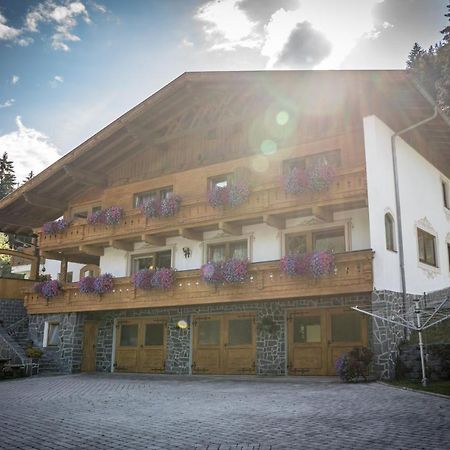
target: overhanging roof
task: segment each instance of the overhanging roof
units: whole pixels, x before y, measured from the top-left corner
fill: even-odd
[[[330,97],[340,90],[341,96],[357,98],[362,115],[376,114],[396,131],[431,115],[433,107],[405,71],[267,71],[245,72],[192,72],[183,74],[104,128],[19,188],[0,202],[0,231],[29,234],[43,223],[61,216],[72,198],[91,188],[93,184],[101,185],[105,183],[104,175],[110,168],[142,151],[156,151],[157,144],[161,142],[160,133],[170,116],[188,101],[214,101],[222,96],[230,96],[230,92],[236,92],[236,99],[241,93],[251,90],[260,96],[275,98],[281,95],[294,98],[297,103],[319,100],[328,92]],[[448,119],[441,113],[436,119],[417,130],[403,137],[450,178],[450,129]]]

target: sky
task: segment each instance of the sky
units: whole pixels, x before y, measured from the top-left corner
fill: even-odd
[[[19,182],[32,170],[36,174],[147,97],[184,72],[214,70],[352,69],[402,69],[415,41],[427,48],[441,39],[440,31],[447,23],[445,16],[447,0],[135,0],[0,0],[0,153],[7,152],[14,163]]]

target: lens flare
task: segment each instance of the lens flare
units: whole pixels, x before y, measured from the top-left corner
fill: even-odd
[[[261,173],[266,172],[269,168],[269,160],[266,156],[262,155],[258,155],[253,158],[251,162],[252,169],[256,172]]]
[[[290,117],[288,112],[283,110],[279,112],[278,113],[276,116],[276,121],[278,125],[283,126],[287,124],[289,120]]]
[[[265,155],[271,155],[276,153],[277,151],[277,143],[270,139],[265,139],[261,144],[260,148],[261,152]]]

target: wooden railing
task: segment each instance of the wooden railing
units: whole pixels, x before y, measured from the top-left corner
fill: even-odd
[[[6,278],[0,278],[0,298],[9,299],[22,299],[24,296],[24,290],[31,288],[36,281],[26,279]]]
[[[371,291],[373,287],[372,264],[373,251],[368,250],[336,254],[335,259],[336,266],[333,274],[317,279],[301,276],[287,276],[279,271],[279,261],[250,264],[250,278],[244,282],[234,285],[211,286],[206,284],[200,279],[198,270],[177,272],[175,286],[167,291],[154,290],[146,291],[134,288],[129,277],[115,278],[113,292],[100,296],[80,293],[75,283],[65,284],[63,293],[58,297],[47,300],[30,291],[25,296],[25,306],[30,314],[66,312],[107,310],[207,304],[306,297],[322,295],[336,295]]]
[[[327,191],[297,195],[286,194],[278,182],[254,188],[248,201],[239,207],[226,209],[212,208],[203,197],[189,203],[183,202],[177,215],[173,217],[161,218],[147,218],[137,209],[127,211],[125,217],[120,224],[114,226],[96,225],[89,225],[85,223],[73,223],[65,232],[51,235],[40,234],[40,246],[42,250],[49,250],[85,244],[101,243],[113,239],[125,238],[142,234],[164,232],[182,227],[196,227],[224,220],[238,220],[265,214],[282,214],[298,209],[349,202],[366,198],[366,177],[364,167],[351,170],[341,171]]]

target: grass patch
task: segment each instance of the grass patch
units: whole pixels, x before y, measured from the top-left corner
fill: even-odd
[[[450,396],[450,380],[436,381],[431,381],[428,386],[424,387],[420,381],[401,380],[399,381],[394,380],[387,382],[393,386],[409,388],[411,389],[423,391],[436,393],[448,396]]]

